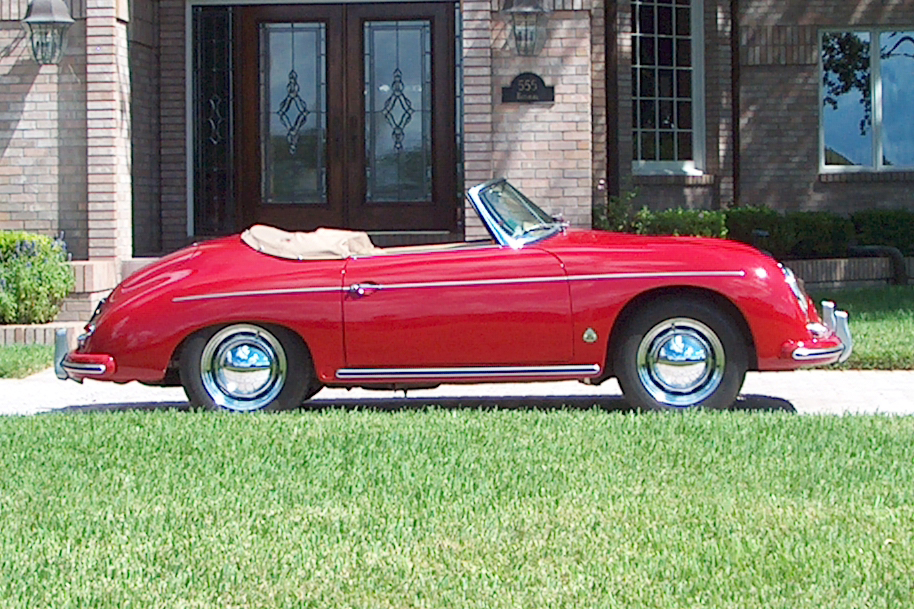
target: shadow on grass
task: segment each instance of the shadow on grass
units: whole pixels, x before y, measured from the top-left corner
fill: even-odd
[[[500,396],[417,397],[380,395],[376,398],[313,399],[304,404],[303,411],[321,411],[338,409],[356,411],[398,412],[422,410],[429,408],[448,410],[527,410],[548,411],[601,409],[606,412],[631,412],[635,410],[620,396]],[[57,413],[75,413],[173,410],[187,412],[193,410],[187,402],[133,402],[84,405],[61,408],[51,411]],[[789,401],[779,398],[756,395],[741,395],[733,407],[734,411],[796,413],[796,409]]]

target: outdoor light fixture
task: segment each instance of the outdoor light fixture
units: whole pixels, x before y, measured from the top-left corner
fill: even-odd
[[[32,0],[22,24],[28,35],[31,53],[36,62],[41,65],[58,64],[66,47],[66,33],[68,29],[74,22],[65,3],[61,0]]]
[[[503,13],[510,17],[512,34],[517,54],[523,56],[534,56],[543,43],[545,38],[545,30],[548,17],[548,12],[539,0],[504,0]]]

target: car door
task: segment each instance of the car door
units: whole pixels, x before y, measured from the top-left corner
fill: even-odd
[[[447,251],[400,253],[350,260],[345,264],[343,310],[346,360],[349,367],[363,368],[478,367],[516,366],[523,367],[566,364],[572,360],[572,331],[569,289],[563,268],[555,256],[538,249],[514,249],[491,245]]]

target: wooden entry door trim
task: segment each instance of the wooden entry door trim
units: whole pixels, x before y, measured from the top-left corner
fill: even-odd
[[[330,194],[339,192],[344,188],[343,165],[339,162],[344,156],[341,127],[344,113],[343,90],[339,87],[327,87],[325,102],[325,135],[324,139],[326,170],[325,183],[327,198],[326,203],[309,205],[263,204],[262,172],[264,165],[262,136],[261,81],[261,25],[267,23],[322,23],[325,29],[326,70],[330,72],[330,66],[343,65],[343,50],[339,43],[329,44],[335,40],[342,40],[344,26],[342,6],[325,5],[258,5],[241,7],[239,13],[239,44],[235,45],[236,53],[236,80],[238,89],[237,140],[241,144],[236,148],[237,216],[244,226],[259,223],[291,228],[304,228],[341,225],[343,218],[338,197],[331,198]]]
[[[373,3],[345,5],[265,5],[240,7],[236,50],[237,126],[236,168],[237,216],[242,224],[267,223],[293,230],[308,230],[321,226],[339,226],[363,230],[406,231],[453,231],[456,227],[457,208],[454,49],[454,8],[450,3],[420,3],[386,4]],[[387,22],[413,23],[424,19],[430,23],[431,103],[421,109],[430,114],[431,195],[427,200],[369,200],[366,143],[366,25]],[[319,23],[323,25],[326,76],[323,123],[323,145],[325,201],[302,204],[263,202],[264,138],[265,121],[261,105],[263,71],[261,26],[271,24]]]
[[[367,230],[390,230],[390,218],[396,218],[396,228],[400,230],[454,230],[456,226],[456,208],[457,188],[456,175],[454,45],[454,9],[451,3],[434,3],[369,4],[348,5],[347,14],[347,63],[359,67],[350,71],[347,89],[347,119],[351,127],[346,131],[352,145],[349,155],[362,169],[349,173],[348,212],[352,227]],[[430,200],[419,202],[394,201],[374,202],[368,200],[366,145],[367,96],[366,83],[370,81],[366,73],[365,46],[368,42],[364,33],[366,23],[386,21],[410,22],[431,19],[431,107],[423,109],[431,114],[431,151],[432,187]]]

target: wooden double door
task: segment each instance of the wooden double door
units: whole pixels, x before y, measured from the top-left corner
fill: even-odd
[[[455,231],[458,211],[456,165],[454,4],[447,3],[368,4],[267,5],[238,7],[235,14],[235,126],[236,224],[267,223],[290,230],[309,230],[323,225],[375,231]]]

